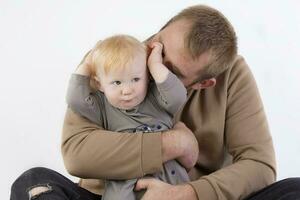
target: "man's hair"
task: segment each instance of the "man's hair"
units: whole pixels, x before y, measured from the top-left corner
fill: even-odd
[[[215,9],[207,6],[201,5],[195,5],[187,8],[183,10],[167,22],[167,23],[162,29],[174,22],[180,20],[186,20],[191,23],[190,28],[187,32],[184,41],[185,48],[194,60],[198,58],[202,54],[208,52],[210,56],[209,66],[207,66],[201,71],[202,73],[201,77],[199,77],[199,81],[210,78],[215,77],[227,69],[233,62],[237,54],[237,40],[235,32],[231,24],[222,13]]]
[[[115,35],[98,42],[92,50],[91,69],[92,75],[96,76],[100,73],[104,73],[106,74],[111,71],[116,70],[121,70],[127,67],[133,60],[136,56],[140,56],[144,54],[146,60],[146,49],[145,45],[133,37],[128,35]]]

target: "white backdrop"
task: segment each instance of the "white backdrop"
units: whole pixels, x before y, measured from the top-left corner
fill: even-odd
[[[3,199],[8,199],[12,182],[25,170],[35,166],[45,166],[58,171],[74,180],[78,180],[68,175],[64,167],[60,152],[60,138],[66,104],[64,99],[69,76],[86,52],[100,39],[116,33],[124,33],[133,35],[142,40],[154,33],[172,16],[185,7],[199,3],[203,3],[215,7],[225,14],[235,27],[239,42],[239,53],[245,57],[254,74],[263,99],[276,150],[278,165],[278,179],[294,176],[300,176],[299,144],[300,140],[299,122],[300,118],[300,86],[299,82],[300,66],[300,16],[299,12],[300,4],[297,0],[276,1],[272,0],[216,1],[200,1],[184,0],[180,1],[164,0],[140,1],[136,0],[68,1],[55,0],[47,1],[36,1],[0,0],[0,67],[1,71],[0,86],[0,128],[2,138],[0,142],[1,163],[0,168],[0,193]]]

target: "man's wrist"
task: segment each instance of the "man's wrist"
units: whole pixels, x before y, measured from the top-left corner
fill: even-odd
[[[170,130],[162,133],[162,158],[163,162],[167,162],[167,161],[175,159],[181,156],[182,154],[182,150],[179,143],[180,141],[177,135],[174,130]]]
[[[183,184],[185,185],[178,185],[179,191],[181,195],[182,195],[180,199],[193,200],[198,200],[197,194],[192,186],[188,184]]]
[[[171,130],[167,131],[162,134],[162,156],[163,162],[165,162],[169,160],[175,159],[180,163],[188,170],[192,168],[196,163],[198,159],[199,154],[199,150],[198,143],[193,133],[181,122],[177,122]]]

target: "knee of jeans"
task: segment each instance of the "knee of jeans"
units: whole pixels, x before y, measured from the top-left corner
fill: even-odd
[[[31,182],[35,182],[33,180],[38,178],[41,174],[46,172],[49,169],[41,167],[40,167],[36,167],[28,170],[21,174],[13,183],[11,189],[12,191],[16,190],[20,190],[23,187],[27,187]]]
[[[51,186],[47,183],[48,184],[40,184],[32,186],[28,188],[27,187],[26,193],[27,191],[30,200],[33,199],[37,198],[37,197],[46,193],[48,193],[52,191],[53,190]]]
[[[34,175],[38,174],[40,175],[46,173],[47,173],[52,170],[44,167],[33,167],[35,168],[31,168],[23,173],[24,174]]]
[[[294,177],[292,178],[288,178],[283,180],[284,183],[290,185],[292,186],[290,187],[297,188],[299,191],[300,193],[300,177]]]
[[[35,177],[39,177],[43,174],[46,174],[49,170],[49,169],[42,167],[35,167],[33,168],[32,168],[26,171],[22,174],[19,176],[17,180],[20,179],[31,179]]]

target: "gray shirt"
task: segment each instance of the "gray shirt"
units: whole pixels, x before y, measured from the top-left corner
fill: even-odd
[[[173,124],[173,116],[185,102],[186,98],[186,89],[182,83],[174,74],[170,72],[166,80],[158,85],[153,82],[149,83],[147,94],[143,102],[129,110],[123,110],[112,106],[102,92],[98,91],[93,91],[90,87],[90,78],[86,76],[76,74],[72,74],[69,84],[69,87],[67,93],[67,103],[72,109],[107,130],[122,132],[152,132],[166,130],[172,128]]]

